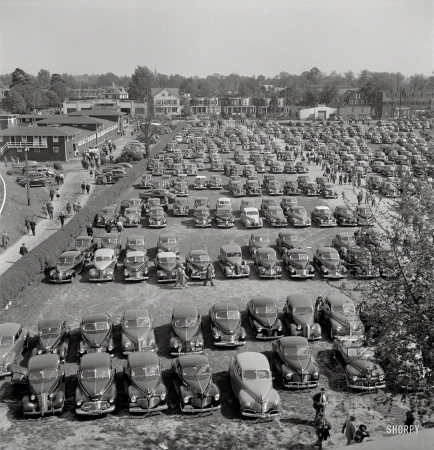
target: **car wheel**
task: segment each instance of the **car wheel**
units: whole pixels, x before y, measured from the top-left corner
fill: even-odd
[[[75,274],[73,275],[72,275],[70,279],[70,283],[72,284],[75,278]]]
[[[49,187],[50,186],[50,182],[46,182],[45,184],[44,182],[44,187]]]

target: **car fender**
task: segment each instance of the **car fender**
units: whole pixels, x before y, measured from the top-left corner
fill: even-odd
[[[241,404],[243,404],[255,402],[257,401],[257,399],[248,393],[245,389],[241,389],[238,393],[238,398]]]
[[[347,364],[345,367],[345,372],[350,376],[359,376],[363,373],[356,368],[350,364]]]
[[[321,327],[319,323],[313,323],[314,327],[312,331],[312,334],[320,335],[322,334]]]
[[[289,329],[290,327],[290,335],[293,336],[298,336],[296,335],[300,334],[297,329],[297,325],[292,323],[291,322]]]

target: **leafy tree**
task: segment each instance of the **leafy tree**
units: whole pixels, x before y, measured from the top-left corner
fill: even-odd
[[[62,82],[64,83],[65,81],[61,75],[59,74],[55,74],[53,73],[51,77],[50,85],[54,85],[53,84],[58,82]]]
[[[303,94],[302,103],[306,106],[310,106],[312,107],[319,102],[319,95],[317,91],[313,89],[307,88]]]
[[[22,85],[29,84],[30,82],[29,75],[23,70],[19,68],[16,68],[12,75],[11,87],[13,87],[17,85]]]
[[[68,95],[68,93],[67,88],[65,82],[61,81],[54,81],[56,82],[50,84],[50,90],[54,92],[58,96],[59,100],[59,103],[63,103],[66,99]]]
[[[48,90],[43,93],[44,102],[46,106],[54,107],[55,106],[59,106],[60,102],[59,95],[58,97],[57,93],[51,90]]]
[[[145,101],[148,105],[148,115],[152,115],[153,111],[153,100],[151,92],[151,88],[155,86],[155,81],[153,72],[149,68],[145,66],[138,66],[135,70],[131,78],[131,81],[129,85],[129,90],[130,98],[136,101],[141,102]]]
[[[311,84],[317,84],[321,82],[322,78],[322,74],[320,70],[316,67],[314,67],[308,72],[307,77],[307,81]]]
[[[42,69],[38,72],[37,76],[37,80],[38,86],[42,88],[46,88],[50,84],[51,76],[49,71],[44,69]]]
[[[27,106],[25,101],[22,95],[17,91],[13,89],[5,92],[4,107],[8,112],[13,113],[21,114],[26,112]]]

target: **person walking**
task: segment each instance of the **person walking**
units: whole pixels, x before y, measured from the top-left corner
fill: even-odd
[[[4,159],[5,167],[7,167],[7,161],[8,161],[6,156],[4,156]]]
[[[321,388],[320,392],[319,392],[312,397],[313,402],[313,406],[316,412],[315,419],[316,419],[318,415],[322,412],[325,413],[325,407],[328,402],[327,396],[325,392],[325,388]]]
[[[211,262],[210,261],[206,269],[206,278],[204,282],[203,286],[206,286],[208,282],[208,280],[211,284],[211,286],[215,286],[213,280],[213,278],[215,274],[214,268]]]
[[[2,237],[2,241],[3,247],[5,250],[8,248],[9,238],[8,232],[5,232]]]
[[[48,211],[46,203],[42,203],[42,208],[41,206],[43,217],[46,219],[48,219]]]
[[[362,191],[359,191],[358,195],[357,196],[358,205],[360,205],[361,204],[363,199],[363,195]]]
[[[58,186],[60,183],[60,181],[59,174],[56,173],[55,177],[55,181],[57,184]]]
[[[30,227],[32,231],[33,236],[35,236],[35,233],[36,223],[33,217],[32,217],[29,223],[30,225]]]
[[[415,419],[414,413],[413,410],[408,410],[406,413],[406,418],[404,424],[407,428],[414,425]]]
[[[19,249],[19,253],[22,257],[23,256],[28,253],[28,250],[24,242]]]
[[[87,235],[91,237],[93,236],[93,229],[92,224],[88,224],[86,227]]]
[[[104,227],[104,228],[107,233],[111,233],[112,229],[112,224],[110,222],[106,222],[105,226]]]
[[[30,236],[30,218],[28,215],[25,219],[24,224],[26,228],[28,236],[29,234]]]
[[[47,209],[49,217],[51,220],[54,219],[54,209],[52,204],[51,201],[48,201],[47,204]]]
[[[53,201],[55,195],[55,191],[53,187],[52,187],[49,192],[49,196],[51,201]]]
[[[58,217],[58,221],[59,219],[61,223],[61,227],[65,226],[64,225],[64,224],[66,217],[63,211],[61,211]]]
[[[376,200],[375,195],[372,195],[371,198],[371,207],[375,207],[376,205]]]
[[[90,190],[91,187],[89,183],[86,183],[85,189],[86,189],[87,194],[89,194]]]
[[[314,445],[321,449],[322,449],[322,444],[324,440],[326,440],[330,437],[330,433],[331,425],[326,418],[324,412],[320,412],[314,422],[315,432],[317,436],[317,440]]]
[[[72,205],[73,210],[74,214],[74,215],[78,212],[77,209],[77,203],[75,200]]]
[[[80,202],[77,202],[76,208],[77,214],[81,211],[81,206]]]
[[[68,216],[71,216],[72,207],[70,202],[67,202],[66,207],[67,212]]]
[[[116,228],[118,232],[119,237],[120,236],[124,228],[123,229],[123,225],[122,220],[121,222],[119,218],[116,224]]]
[[[350,445],[351,441],[354,440],[356,430],[355,429],[354,420],[355,422],[355,416],[351,414],[346,420],[342,428],[342,433],[346,435],[347,441],[346,445]]]
[[[64,174],[62,172],[59,174],[59,178],[60,184],[62,184],[63,186],[64,182]]]
[[[342,185],[343,183],[343,177],[341,173],[339,176],[339,185]]]
[[[176,281],[175,287],[180,288],[188,288],[187,277],[183,268],[181,264],[179,263],[178,262],[177,273],[177,283]]]
[[[86,185],[83,181],[81,185],[82,194],[85,194]]]
[[[367,428],[364,424],[360,425],[357,431],[356,431],[354,439],[356,443],[361,443],[364,439],[366,437],[370,437],[370,435],[368,431],[367,433]]]

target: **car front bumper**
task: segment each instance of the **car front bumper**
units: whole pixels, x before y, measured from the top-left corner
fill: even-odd
[[[76,414],[81,415],[100,415],[110,413],[116,409],[116,405],[112,405],[108,402],[104,401],[98,401],[96,402],[85,402],[80,408],[76,408]]]
[[[318,387],[318,381],[297,382],[292,382],[285,379],[283,382],[284,387],[288,389],[309,389]]]
[[[234,226],[234,222],[232,221],[217,221],[217,227],[222,228],[229,228]]]
[[[320,219],[318,223],[318,227],[333,227],[337,226],[337,222],[336,221],[326,220],[322,220]]]
[[[378,381],[374,383],[371,383],[364,380],[362,381],[354,381],[351,379],[347,378],[348,386],[352,389],[366,391],[371,391],[379,389],[385,389],[386,385],[386,381]]]
[[[67,276],[69,277],[56,278],[50,277],[49,280],[52,283],[58,284],[67,283],[71,282],[71,276]]]

